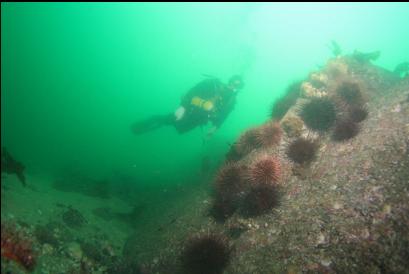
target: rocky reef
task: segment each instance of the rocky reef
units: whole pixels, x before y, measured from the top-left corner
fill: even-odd
[[[407,99],[409,92],[409,79],[401,79],[392,73],[367,62],[360,62],[350,56],[333,58],[319,71],[312,73],[301,85],[300,96],[297,101],[282,117],[280,124],[285,133],[274,145],[264,146],[257,141],[256,134],[264,125],[253,128],[237,138],[237,154],[231,152],[227,155],[227,165],[241,168],[243,174],[248,174],[261,155],[274,157],[280,164],[280,182],[275,184],[280,202],[268,207],[260,213],[249,216],[236,209],[251,204],[248,198],[252,188],[244,186],[241,191],[229,191],[224,188],[254,184],[249,176],[233,174],[241,177],[229,184],[223,184],[224,190],[220,191],[220,174],[216,179],[214,196],[216,204],[209,203],[206,197],[189,215],[191,225],[183,229],[181,223],[175,224],[180,230],[168,245],[162,249],[150,267],[154,273],[166,273],[165,266],[172,266],[176,273],[184,273],[178,266],[183,258],[182,239],[201,231],[218,231],[231,239],[232,247],[230,262],[223,273],[407,273],[409,266],[409,213],[409,138],[409,106]],[[321,121],[314,117],[306,121],[301,107],[311,101],[317,102],[313,109],[318,109],[325,104],[324,108],[331,112],[330,118]],[[213,218],[208,212],[215,205],[229,210],[222,222]],[[239,193],[233,203],[223,193]],[[289,154],[289,145],[301,138],[296,145]],[[303,141],[310,149],[301,149]],[[294,157],[309,161],[293,161]],[[296,157],[297,151],[306,154]],[[221,174],[226,175],[224,166]]]

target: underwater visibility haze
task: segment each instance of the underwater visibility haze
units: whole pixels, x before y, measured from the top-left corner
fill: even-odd
[[[13,273],[291,273],[374,273],[383,272],[404,273],[409,271],[408,261],[409,233],[404,224],[409,215],[408,190],[409,76],[409,3],[1,3],[1,135],[2,157],[1,209],[2,231],[2,271]]]

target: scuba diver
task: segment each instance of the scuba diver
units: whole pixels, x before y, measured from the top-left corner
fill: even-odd
[[[174,113],[163,115],[155,115],[143,121],[136,122],[132,126],[132,130],[134,134],[140,134],[154,130],[166,125],[174,126],[179,133],[184,133],[198,126],[202,126],[211,121],[213,125],[206,134],[209,138],[222,124],[234,107],[238,91],[242,89],[244,85],[242,77],[238,75],[234,75],[229,79],[228,84],[222,83],[219,79],[212,77],[202,81],[188,91],[183,97],[180,105]]]

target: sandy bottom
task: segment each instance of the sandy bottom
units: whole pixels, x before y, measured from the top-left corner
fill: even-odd
[[[27,174],[27,187],[23,186],[14,175],[2,176],[1,224],[12,224],[25,238],[31,242],[38,261],[34,273],[52,273],[56,271],[63,273],[76,273],[85,260],[87,267],[86,273],[108,273],[106,261],[124,257],[123,250],[128,238],[133,237],[130,251],[138,265],[148,262],[156,261],[160,250],[169,245],[168,239],[181,231],[177,224],[187,224],[192,215],[184,213],[195,209],[187,207],[199,199],[206,199],[198,196],[205,195],[203,188],[198,192],[197,186],[192,189],[181,188],[176,191],[164,188],[158,190],[153,199],[148,196],[140,195],[144,201],[140,212],[131,223],[127,222],[115,217],[106,219],[96,215],[93,211],[99,208],[109,208],[110,212],[119,213],[130,213],[133,209],[132,204],[116,197],[106,198],[91,197],[80,193],[59,191],[53,188],[51,177]],[[69,226],[64,220],[63,215],[71,208],[80,213],[85,221],[81,227],[75,228]],[[98,259],[92,259],[95,254],[88,254],[80,246],[83,242],[88,242],[99,248],[109,250],[107,257],[94,256]],[[24,273],[23,267],[2,258],[2,271],[12,271],[12,273]],[[48,237],[58,238],[58,244],[51,244],[45,240],[38,237],[35,231],[38,226],[45,226]],[[52,224],[58,224],[56,229]],[[140,200],[135,205],[141,204]]]

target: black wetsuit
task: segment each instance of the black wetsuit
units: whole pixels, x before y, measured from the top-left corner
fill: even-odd
[[[218,129],[235,106],[236,98],[235,93],[219,80],[214,78],[206,79],[194,86],[183,98],[181,104],[185,109],[185,113],[182,119],[173,122],[176,129],[181,133],[188,131],[198,126],[206,125],[210,120]],[[214,107],[211,111],[207,111],[192,104],[191,101],[196,96],[204,100],[208,100],[213,101]]]
[[[215,127],[219,128],[234,107],[236,100],[236,95],[234,91],[230,89],[218,79],[214,78],[209,78],[202,81],[188,91],[188,93],[182,98],[181,105],[186,109],[183,117],[178,121],[173,113],[166,115],[156,115],[144,121],[140,122],[134,124],[133,129],[134,133],[138,134],[156,129],[164,125],[173,125],[179,133],[184,133],[198,126],[206,125],[210,120]],[[212,101],[213,105],[213,109],[209,111],[192,104],[192,100],[195,96],[206,101]]]

